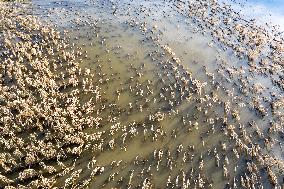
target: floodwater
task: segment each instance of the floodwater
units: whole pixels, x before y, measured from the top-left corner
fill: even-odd
[[[237,10],[244,14],[246,18],[255,19],[260,24],[271,23],[279,28],[279,32],[283,32],[284,30],[284,20],[283,22],[284,14],[284,4],[282,0],[252,0],[248,1],[244,0],[237,1],[236,3],[231,3],[236,1],[228,0],[223,0],[223,2],[230,3]]]
[[[83,129],[88,134],[103,132],[103,141],[97,141],[97,145],[102,144],[103,149],[86,149],[76,161],[74,171],[84,169],[75,185],[69,187],[77,188],[90,175],[92,170],[87,168],[91,159],[96,159],[96,165],[105,167],[103,173],[94,176],[89,187],[94,188],[142,188],[143,182],[150,181],[154,188],[183,188],[188,181],[188,188],[225,188],[236,184],[236,189],[241,186],[241,176],[248,175],[247,164],[256,161],[237,149],[238,156],[234,151],[238,143],[227,134],[229,125],[235,125],[235,131],[243,141],[252,140],[246,144],[249,149],[252,144],[260,147],[262,153],[283,161],[284,153],[280,143],[266,148],[262,138],[256,135],[256,130],[266,133],[270,123],[274,118],[265,99],[273,92],[275,96],[284,95],[282,91],[272,83],[270,78],[263,75],[251,73],[247,60],[236,55],[233,50],[216,41],[209,30],[201,29],[198,22],[186,16],[182,10],[184,5],[176,1],[124,0],[120,1],[102,0],[72,0],[64,1],[44,0],[33,0],[27,4],[30,14],[37,15],[42,21],[52,25],[59,31],[67,30],[66,35],[70,50],[79,50],[84,53],[77,59],[81,68],[88,68],[97,80],[93,82],[100,88],[103,100],[94,105],[102,119],[98,127]],[[266,188],[271,188],[266,171],[256,163],[259,169],[260,179],[256,181],[256,188],[260,183]],[[259,99],[268,112],[266,116],[261,116],[254,108],[253,101]],[[205,86],[199,91],[195,86],[183,80],[189,78],[197,80]],[[62,187],[71,173],[58,178],[55,186]],[[261,93],[253,93],[252,88],[257,85],[262,86],[265,90]],[[283,172],[276,167],[278,182],[282,184]],[[152,116],[160,113],[164,118],[160,120],[153,120]],[[71,165],[74,157],[68,157],[64,162]],[[83,94],[78,94],[82,101],[90,99]],[[224,165],[229,173],[228,177],[224,177]],[[272,135],[276,140],[283,141],[279,135]],[[171,53],[167,52],[164,47],[170,47]],[[108,145],[114,140],[114,147]],[[59,165],[49,163],[59,169]],[[239,6],[231,2],[234,7]],[[121,160],[120,165],[115,165]]]

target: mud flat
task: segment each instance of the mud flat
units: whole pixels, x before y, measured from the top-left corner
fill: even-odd
[[[193,0],[189,1],[181,0],[169,1],[125,0],[119,1],[103,0],[35,1],[15,2],[0,2],[0,151],[0,188],[170,188],[283,188],[284,171],[284,126],[283,37],[276,27],[259,25],[253,20],[247,19],[233,8],[232,4],[216,1]]]

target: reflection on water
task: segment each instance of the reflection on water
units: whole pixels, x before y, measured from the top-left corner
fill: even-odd
[[[99,99],[86,92],[78,92],[78,103],[83,105],[87,101],[94,103],[93,112],[89,116],[95,118],[93,126],[84,128],[81,132],[98,139],[86,140],[82,154],[76,158],[67,153],[67,158],[61,161],[68,166],[74,165],[72,172],[63,174],[64,169],[52,160],[48,163],[59,171],[46,177],[52,177],[57,174],[55,186],[62,187],[70,177],[75,182],[67,187],[75,188],[87,181],[90,188],[148,188],[237,188],[241,187],[272,188],[266,165],[260,164],[265,158],[275,157],[283,162],[284,156],[280,143],[270,146],[266,144],[266,137],[282,140],[277,134],[271,136],[266,132],[274,118],[271,112],[267,113],[268,105],[258,99],[272,94],[281,95],[281,90],[273,85],[270,78],[251,72],[247,60],[236,55],[233,50],[215,41],[210,32],[200,28],[198,22],[185,16],[178,6],[186,6],[175,1],[83,1],[79,0],[63,1],[38,1],[34,0],[28,10],[40,17],[41,21],[52,24],[60,31],[65,32],[70,51],[81,51],[75,61],[80,62],[79,69],[87,69],[92,77],[85,77],[101,91]],[[283,175],[281,167],[273,167],[279,184]],[[88,83],[82,75],[83,82],[79,84],[78,89]],[[17,178],[17,174],[10,176]],[[257,92],[265,89],[263,93]],[[64,92],[69,93],[68,88]]]
[[[244,0],[239,0],[241,1],[234,1],[232,2],[236,2],[236,4],[234,3],[231,5],[234,7],[238,10],[248,18],[252,19],[256,19],[256,23],[264,25],[267,23],[271,23],[272,25],[276,25],[279,27],[279,31],[283,32],[284,30],[284,24],[283,20],[284,16],[284,4],[282,0],[252,0],[248,1]],[[223,2],[225,2],[229,3],[233,0],[223,0]]]

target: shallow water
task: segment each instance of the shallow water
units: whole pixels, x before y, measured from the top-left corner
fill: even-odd
[[[271,84],[271,80],[264,76],[251,74],[248,70],[247,60],[237,57],[231,49],[223,50],[223,46],[212,37],[209,31],[201,30],[193,19],[189,19],[177,8],[178,2],[150,1],[89,1],[75,0],[58,2],[50,0],[45,1],[33,0],[28,8],[32,14],[38,15],[42,21],[52,24],[60,31],[68,30],[68,41],[71,45],[70,50],[80,49],[83,53],[78,59],[81,68],[89,68],[97,80],[93,82],[102,90],[102,100],[95,105],[102,120],[97,128],[87,128],[83,131],[90,134],[105,131],[102,141],[94,142],[103,145],[104,150],[88,149],[76,160],[75,170],[84,169],[77,181],[83,181],[91,172],[87,167],[90,160],[95,157],[97,165],[106,167],[102,174],[97,174],[91,182],[90,188],[130,188],[141,187],[146,178],[150,180],[154,188],[181,188],[188,178],[190,184],[189,188],[226,188],[228,184],[232,185],[233,179],[237,179],[237,187],[240,187],[240,177],[247,173],[246,163],[255,161],[239,150],[240,157],[235,156],[232,149],[236,148],[236,141],[224,133],[229,125],[235,125],[237,134],[251,135],[252,144],[258,144],[263,151],[284,161],[284,152],[276,145],[269,149],[265,149],[261,139],[255,136],[255,128],[247,124],[254,121],[262,131],[266,131],[273,117],[269,114],[266,118],[260,116],[251,103],[253,98],[266,96],[272,92],[281,95],[281,90]],[[243,93],[240,78],[253,77],[245,89],[250,89],[253,84],[260,83],[267,91],[262,94],[256,94],[249,91]],[[199,92],[192,84],[183,82],[182,77],[196,79],[207,85]],[[271,187],[264,169],[258,174],[262,175],[260,182],[267,188]],[[166,115],[162,121],[148,119],[150,115],[155,115],[158,111]],[[172,56],[163,48],[166,44],[181,62],[175,62]],[[64,180],[71,175],[67,174],[59,179],[55,186],[64,186]],[[226,165],[230,176],[226,179],[223,175],[222,165]],[[220,158],[220,166],[216,167],[216,160],[213,153],[214,149]],[[164,154],[160,159],[153,155],[160,149]],[[233,111],[239,112],[240,121],[232,115]],[[88,100],[89,96],[79,94],[80,100]],[[116,146],[112,149],[108,144],[113,138]],[[112,126],[119,124],[119,128],[111,134]],[[228,114],[224,109],[225,103],[230,105]],[[66,164],[70,164],[73,158],[67,157]],[[121,165],[116,167],[112,165],[121,160]],[[283,172],[277,175],[280,183]],[[171,184],[166,183],[170,174]],[[169,159],[171,159],[172,167],[168,166]],[[226,144],[226,150],[222,149],[222,144]],[[200,176],[207,179],[197,181]],[[233,75],[227,73],[236,70]],[[224,163],[226,157],[230,163]],[[237,72],[242,68],[244,73]],[[171,155],[166,158],[168,151]],[[111,179],[110,174],[116,175]],[[199,165],[203,160],[203,167]],[[269,108],[269,104],[263,104]]]

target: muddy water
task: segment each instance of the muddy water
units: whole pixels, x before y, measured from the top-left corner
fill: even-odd
[[[103,150],[93,149],[86,150],[77,160],[75,164],[75,170],[84,169],[77,181],[82,181],[92,172],[87,168],[90,160],[95,157],[97,165],[105,167],[104,173],[95,176],[91,183],[90,188],[110,188],[114,187],[125,188],[141,188],[146,178],[153,184],[154,188],[178,188],[188,181],[188,188],[224,188],[228,184],[232,185],[235,177],[237,188],[240,184],[240,176],[247,172],[245,163],[253,161],[240,152],[237,158],[232,151],[237,145],[225,134],[227,126],[235,125],[237,134],[244,131],[249,135],[254,135],[255,127],[248,127],[248,123],[255,121],[261,130],[265,130],[271,118],[261,118],[251,107],[250,103],[255,94],[245,94],[239,90],[238,75],[231,77],[227,74],[228,68],[239,70],[243,65],[245,72],[242,77],[249,76],[248,68],[242,59],[237,58],[230,50],[223,50],[220,44],[215,43],[209,32],[199,30],[197,25],[176,10],[174,3],[159,1],[86,1],[77,0],[56,2],[58,1],[31,1],[31,10],[45,22],[53,24],[60,31],[68,30],[67,34],[70,45],[70,50],[79,50],[84,53],[78,58],[81,68],[89,68],[98,80],[94,81],[101,90],[102,100],[95,105],[100,113],[102,120],[97,128],[87,128],[83,132],[92,133],[104,132],[103,137]],[[181,81],[182,76],[196,79],[206,84],[199,94],[191,85]],[[239,112],[239,120],[230,115],[226,115],[224,108],[225,102],[230,104],[230,109]],[[177,64],[163,48],[165,45],[171,48],[175,55],[181,61]],[[276,146],[269,150],[264,149],[263,153],[274,151],[278,158],[283,160],[283,152]],[[265,186],[270,187],[266,173],[262,170],[260,182]],[[153,121],[150,117],[158,112],[164,113],[164,119],[160,121]],[[271,83],[262,76],[256,81],[266,87],[271,87]],[[71,175],[67,174],[55,184],[63,187],[65,179]],[[223,165],[226,165],[229,174],[228,179],[224,177]],[[253,142],[263,146],[257,137],[252,137]],[[117,124],[118,128],[111,134],[112,126]],[[160,150],[164,154],[158,158],[155,154]],[[215,154],[219,154],[220,162],[216,163]],[[108,144],[112,140],[116,141],[113,148]],[[79,97],[89,99],[80,93]],[[122,160],[119,166],[113,165]],[[182,88],[187,95],[182,95]],[[171,181],[167,184],[169,176]],[[67,159],[67,164],[72,162]]]

